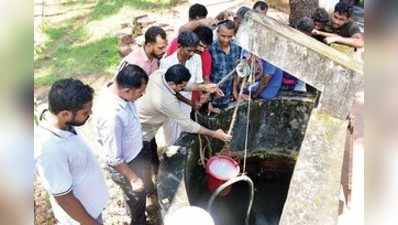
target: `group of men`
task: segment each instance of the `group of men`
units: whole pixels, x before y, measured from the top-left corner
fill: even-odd
[[[245,93],[249,92],[253,98],[271,99],[277,95],[284,78],[284,72],[270,63],[260,59],[241,49],[234,41],[235,34],[246,12],[252,9],[242,6],[230,20],[227,13],[220,15],[225,18],[219,21],[207,17],[207,8],[200,4],[193,4],[189,10],[189,22],[180,28],[178,36],[168,43],[166,32],[158,26],[150,27],[145,33],[145,44],[134,50],[122,60],[114,76],[98,97],[97,104],[93,111],[98,142],[103,149],[101,153],[106,160],[106,169],[114,182],[120,186],[124,193],[131,212],[131,224],[138,225],[146,224],[146,198],[156,199],[156,191],[151,177],[156,177],[159,163],[155,135],[162,126],[168,144],[173,144],[180,135],[182,131],[207,135],[222,141],[230,141],[232,137],[221,130],[209,130],[191,119],[191,113],[206,103],[210,112],[218,113],[217,103],[208,103],[210,97],[232,100],[247,98],[246,94],[239,96],[240,80],[236,77],[220,85],[216,84],[235,68],[240,59],[259,61],[256,71],[257,82],[246,88]],[[76,79],[65,79],[54,82],[48,94],[48,116],[41,122],[36,131],[35,161],[44,186],[49,193],[54,214],[61,225],[81,224],[86,225],[96,225],[103,224],[101,214],[108,200],[108,193],[101,170],[90,148],[84,141],[75,128],[85,124],[92,112],[94,89]],[[338,3],[332,18],[332,27],[338,30],[336,34],[327,33],[325,26],[326,19],[318,20],[317,16],[313,17],[314,28],[308,34],[324,37],[327,44],[334,41],[358,47],[364,44],[362,34],[350,23],[351,11],[342,3]],[[253,11],[263,15],[267,14],[268,6],[265,1],[257,1],[253,7]],[[309,19],[305,19],[298,26],[305,26]],[[300,86],[299,80],[294,86]]]

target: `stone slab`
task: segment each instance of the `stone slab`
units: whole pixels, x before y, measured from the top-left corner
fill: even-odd
[[[296,164],[290,185],[289,191],[279,225],[333,225],[337,224],[338,208],[338,201],[340,186],[340,180],[344,149],[344,142],[346,134],[347,121],[334,118],[332,116],[313,110]]]

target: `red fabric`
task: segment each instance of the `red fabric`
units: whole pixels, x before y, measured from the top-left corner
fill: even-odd
[[[212,65],[212,58],[210,52],[207,50],[200,55],[201,56],[202,64],[202,71],[204,80],[210,80],[211,71]],[[168,56],[174,53],[178,48],[177,38],[174,38],[170,43],[166,53],[167,57]],[[198,91],[193,91],[192,94],[192,101],[195,103],[199,101],[200,97],[200,92]]]
[[[172,54],[176,51],[178,47],[177,38],[174,38],[170,43],[168,48],[166,52],[166,56],[168,56]]]

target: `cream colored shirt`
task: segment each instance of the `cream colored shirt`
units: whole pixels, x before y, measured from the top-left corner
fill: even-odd
[[[182,128],[182,130],[191,133],[197,133],[201,126],[197,123],[190,119],[189,115],[183,112],[179,106],[179,100],[175,97],[175,93],[168,85],[164,78],[165,70],[157,70],[149,77],[149,81],[144,96],[139,99],[136,104],[142,127],[143,131],[143,137],[144,141],[149,141],[153,138],[160,127],[169,119],[175,120]]]

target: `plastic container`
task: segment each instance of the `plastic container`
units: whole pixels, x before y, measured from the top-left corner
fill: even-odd
[[[206,172],[208,175],[208,180],[207,185],[209,190],[212,191],[216,190],[218,187],[230,179],[235,177],[239,175],[240,169],[239,164],[235,160],[228,156],[224,155],[220,155],[218,156],[214,156],[209,159],[206,165]],[[226,194],[231,190],[225,189],[227,190],[223,193]]]

